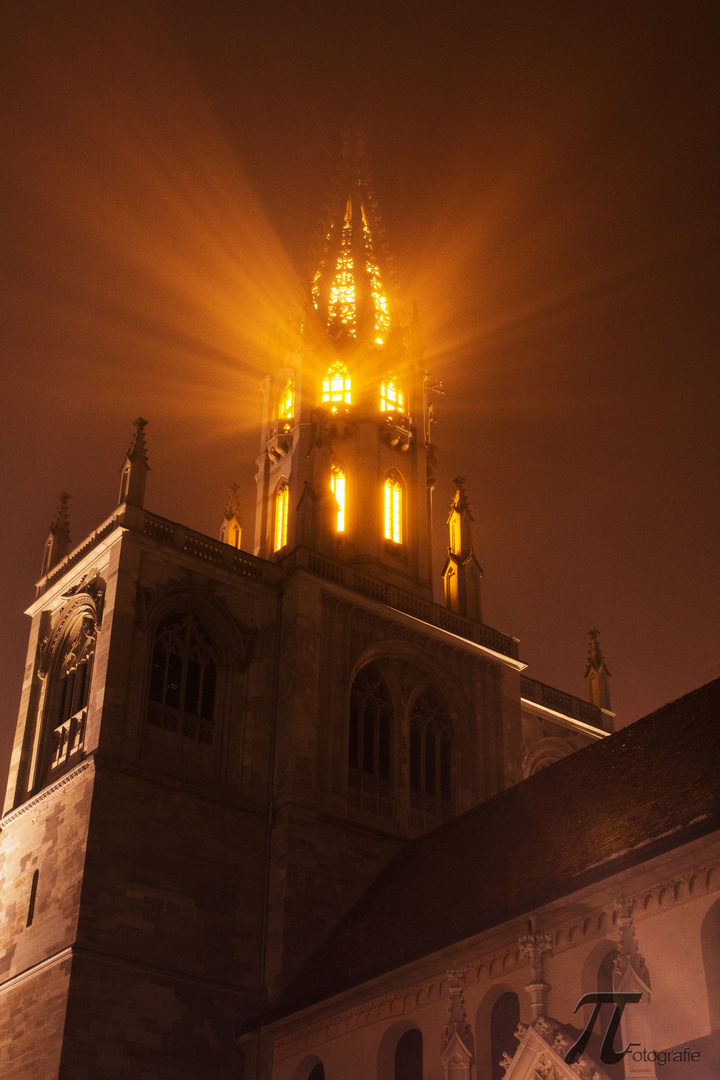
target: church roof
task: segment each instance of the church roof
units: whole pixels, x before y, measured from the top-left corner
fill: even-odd
[[[252,1026],[276,1020],[454,944],[710,832],[720,827],[720,678],[610,736],[562,760],[407,845],[394,858],[296,978]]]

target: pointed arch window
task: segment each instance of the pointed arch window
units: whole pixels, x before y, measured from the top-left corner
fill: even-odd
[[[381,672],[373,663],[358,671],[351,689],[349,715],[348,764],[352,775],[364,774],[386,781],[391,780],[391,752],[393,717],[392,703],[389,691]]]
[[[338,361],[329,368],[323,381],[322,394],[322,403],[330,406],[331,411],[335,412],[343,404],[347,405],[351,404],[351,380],[346,365]]]
[[[344,472],[339,467],[333,467],[331,473],[331,490],[337,501],[338,505],[337,525],[336,526],[338,532],[343,532],[345,528],[346,488],[346,480]]]
[[[293,378],[291,377],[284,383],[280,392],[278,403],[278,419],[286,425],[293,419],[295,411],[295,384]]]
[[[402,543],[403,527],[403,490],[399,479],[395,474],[391,474],[385,479],[384,488],[384,535],[386,540],[398,545]]]
[[[49,750],[47,755],[44,781],[51,779],[78,757],[83,747],[95,645],[95,628],[93,616],[86,614],[78,624],[75,633],[70,635],[62,652],[52,689],[50,712],[52,719]]]
[[[433,691],[427,690],[419,695],[412,707],[410,719],[410,787],[412,791],[447,801],[451,800],[451,777],[452,733],[449,721],[441,702]]]
[[[275,552],[279,551],[287,545],[288,524],[289,491],[287,483],[283,483],[278,490],[275,499],[274,547]]]
[[[203,743],[213,743],[217,670],[217,662],[214,650],[204,629],[191,612],[172,614],[161,622],[156,633],[151,666],[147,723]]]
[[[381,384],[380,401],[380,408],[381,412],[404,412],[404,396],[401,389],[396,384],[391,377],[387,377]]]

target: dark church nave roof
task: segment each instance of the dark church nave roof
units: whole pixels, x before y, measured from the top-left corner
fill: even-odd
[[[562,760],[420,838],[400,851],[284,992],[253,1022],[253,1027],[281,1018],[507,921],[720,828],[720,678],[610,736]]]

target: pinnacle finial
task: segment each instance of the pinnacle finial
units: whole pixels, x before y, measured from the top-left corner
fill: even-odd
[[[610,694],[608,680],[610,673],[605,661],[599,641],[599,631],[593,628],[589,633],[590,639],[585,676],[588,682],[589,699],[591,703],[605,710],[610,710]]]
[[[148,421],[139,416],[134,422],[135,431],[132,437],[121,472],[121,482],[118,504],[127,503],[142,508],[144,499],[146,479],[149,468],[145,438],[145,428]]]
[[[63,559],[68,552],[70,543],[68,503],[70,498],[69,493],[63,492],[59,497],[57,510],[50,526],[44,549],[41,576],[46,576],[49,571]]]
[[[242,528],[238,495],[239,485],[233,482],[229,487],[226,507],[220,529],[219,540],[236,548],[240,548]]]

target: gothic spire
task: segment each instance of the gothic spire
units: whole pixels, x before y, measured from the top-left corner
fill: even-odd
[[[70,543],[68,505],[70,494],[62,493],[59,498],[58,507],[50,527],[44,548],[41,576],[46,576],[49,571],[63,559],[68,552]]]
[[[589,634],[591,640],[588,650],[588,656],[585,676],[588,682],[588,688],[589,702],[606,710],[610,710],[610,695],[608,679],[610,675],[599,642],[599,631],[591,630]]]
[[[145,439],[145,428],[147,421],[141,417],[134,422],[135,430],[121,472],[121,481],[119,497],[119,505],[126,503],[139,507],[143,507],[146,480],[149,469]]]
[[[346,342],[385,344],[390,330],[390,314],[388,298],[388,268],[380,214],[368,174],[362,133],[357,129],[352,129],[345,134],[342,161],[336,180],[331,221],[326,234],[323,252],[312,283],[312,303],[327,333],[339,344]]]

